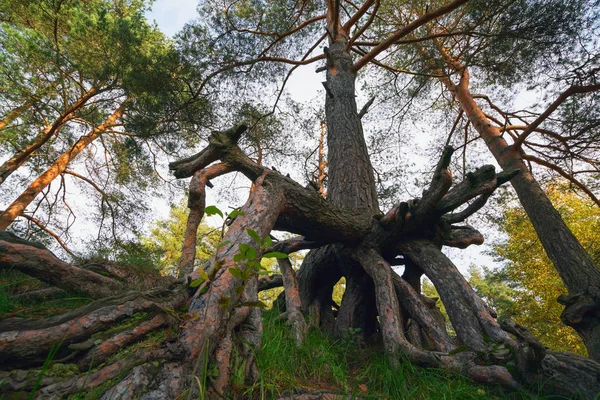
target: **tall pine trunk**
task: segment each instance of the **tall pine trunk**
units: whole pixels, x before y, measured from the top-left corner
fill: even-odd
[[[16,219],[35,198],[44,189],[58,176],[65,171],[69,163],[87,147],[91,143],[101,135],[106,129],[115,124],[118,119],[123,116],[125,102],[113,114],[108,117],[104,123],[96,127],[90,132],[82,137],[67,151],[60,156],[49,168],[30,184],[26,190],[0,215],[0,230],[6,230],[9,225]]]
[[[327,59],[326,80],[323,84],[326,90],[325,108],[327,129],[328,174],[327,200],[335,206],[347,209],[353,209],[356,213],[373,216],[380,214],[378,203],[374,176],[355,99],[356,72],[352,69],[353,61],[347,49],[348,42],[347,33],[343,32],[339,24],[332,15],[333,7],[330,6],[329,29],[335,39],[330,41],[330,47],[325,49]],[[364,335],[368,335],[376,331],[376,312],[371,279],[360,265],[352,258],[344,246],[336,245],[312,251],[306,258],[298,274],[298,281],[304,310],[312,315],[311,319],[321,325],[323,329],[341,335],[349,328],[359,328]],[[337,319],[333,318],[331,295],[333,286],[342,276],[346,277],[346,289],[338,312]],[[374,318],[364,318],[369,314]]]
[[[51,139],[75,113],[83,107],[89,99],[93,97],[97,92],[95,88],[91,88],[81,96],[70,106],[65,109],[56,119],[51,125],[47,125],[44,129],[39,132],[32,141],[3,163],[0,167],[0,186],[14,172],[29,159],[32,154]],[[11,118],[17,118],[11,112],[0,124],[0,130],[3,129],[2,123],[9,123]]]
[[[499,164],[504,170],[517,169],[521,172],[510,181],[513,186],[523,207],[532,223],[545,250],[568,290],[569,295],[559,300],[566,306],[561,317],[562,321],[576,330],[586,345],[590,358],[600,361],[600,318],[597,311],[600,307],[600,270],[567,226],[539,184],[532,175],[523,160],[520,150],[508,144],[499,129],[495,127],[475,101],[469,89],[469,71],[463,67],[460,83],[455,85],[448,77],[440,78],[442,82],[453,94],[473,126],[481,136]]]

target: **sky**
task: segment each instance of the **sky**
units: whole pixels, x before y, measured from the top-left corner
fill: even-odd
[[[154,20],[162,32],[168,36],[173,37],[178,31],[182,29],[185,23],[196,17],[196,8],[199,0],[156,0],[151,8],[151,11],[146,13],[146,17],[151,21]]]
[[[152,6],[151,11],[145,14],[149,21],[155,21],[160,30],[168,36],[172,38],[182,29],[187,22],[197,18],[197,13],[196,8],[199,0],[156,0]],[[313,98],[322,87],[319,79],[315,79],[315,65],[298,67],[287,84],[288,91],[293,94],[294,99],[298,101],[305,101]]]

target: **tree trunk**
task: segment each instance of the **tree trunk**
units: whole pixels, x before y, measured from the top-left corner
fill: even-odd
[[[591,358],[600,361],[600,290],[600,270],[567,226],[525,164],[520,151],[507,143],[499,129],[494,126],[474,100],[469,90],[469,71],[464,67],[460,82],[457,86],[447,77],[440,79],[460,103],[469,120],[484,140],[499,164],[504,170],[515,169],[521,171],[511,182],[525,211],[529,217],[546,252],[559,274],[569,292],[569,296],[560,300],[566,307],[561,317],[564,323],[574,328],[582,338]]]
[[[374,176],[364,137],[361,120],[358,115],[355,97],[355,87],[356,73],[351,71],[352,59],[346,49],[348,39],[340,38],[331,44],[326,52],[327,58],[326,101],[325,107],[327,123],[328,168],[328,176],[329,182],[327,194],[327,199],[333,204],[339,207],[355,209],[358,211],[375,215],[380,213],[378,205]]]
[[[69,163],[91,143],[97,138],[108,128],[113,125],[124,114],[125,102],[102,124],[95,128],[90,132],[79,139],[68,151],[64,153],[41,175],[35,180],[29,186],[0,216],[0,230],[6,230],[9,225],[17,218],[42,190],[46,188],[55,178],[65,171]]]
[[[373,216],[380,214],[373,171],[365,142],[362,126],[355,99],[355,88],[356,72],[352,71],[352,59],[346,48],[349,39],[337,28],[338,35],[325,50],[327,58],[327,78],[323,84],[326,90],[326,102],[325,106],[327,127],[328,169],[327,201],[336,206],[353,210],[357,213]],[[364,329],[363,333],[370,333],[374,328],[373,324],[351,317],[355,314],[366,315],[364,310],[357,310],[356,307],[367,307],[372,311],[368,304],[357,302],[356,284],[366,278],[361,266],[348,256],[348,252],[343,245],[312,251],[306,258],[298,274],[299,283],[304,309],[310,314],[312,319],[326,330],[332,332],[334,328],[333,312],[331,308],[331,293],[333,285],[338,281],[342,274],[358,271],[357,278],[346,274],[347,282],[352,284],[348,296],[344,296],[341,307],[344,316],[335,327],[336,333],[341,334],[349,328]],[[332,264],[348,263],[342,272],[338,267]],[[355,322],[356,326],[346,325]],[[312,276],[321,278],[312,280]],[[330,20],[332,27],[335,21]]]
[[[346,274],[346,285],[340,308],[338,309],[335,326],[335,334],[339,337],[343,337],[349,333],[351,336],[356,335],[366,339],[373,337],[377,332],[378,327],[376,301],[375,291],[373,281],[360,265],[353,263],[356,269],[355,271]],[[355,330],[349,332],[349,327]]]
[[[62,112],[52,125],[47,125],[42,131],[41,130],[31,142],[6,161],[0,167],[0,185],[15,171],[28,160],[31,155],[38,149],[46,143],[54,136],[56,135],[63,125],[97,93],[96,88],[92,88],[78,98],[76,102]],[[0,123],[0,130],[3,128]]]

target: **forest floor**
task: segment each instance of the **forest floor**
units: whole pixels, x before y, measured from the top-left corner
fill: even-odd
[[[315,329],[310,330],[303,345],[297,347],[286,323],[278,322],[278,311],[271,309],[263,312],[263,334],[262,347],[256,357],[260,377],[252,386],[243,383],[244,371],[243,362],[239,364],[239,371],[232,371],[232,381],[235,397],[243,399],[294,399],[299,400],[392,399],[544,399],[534,393],[506,392],[499,387],[479,384],[461,376],[451,374],[443,370],[419,368],[406,361],[400,363],[399,368],[392,368],[384,357],[383,349],[374,344],[365,345],[359,338],[361,332],[349,332],[343,339],[335,339]],[[44,298],[35,299],[24,297],[19,293],[46,288],[41,282],[15,271],[0,271],[0,319],[8,317],[35,318],[47,318],[89,304],[93,299],[63,292],[50,293]],[[177,334],[176,329],[168,328],[159,332],[154,332],[135,344],[124,349],[116,357],[134,354],[138,351],[158,346],[169,337]],[[44,375],[68,375],[76,372],[77,368],[53,359],[51,354],[31,379],[40,379]],[[105,389],[116,382],[110,381],[105,385],[89,390],[85,388],[69,399],[99,399]],[[208,365],[200,380],[205,385],[217,370]],[[134,315],[114,328],[119,329],[133,324],[144,316]],[[24,398],[35,398],[35,393],[23,393]],[[0,379],[0,400],[4,400],[2,393],[2,383]],[[3,365],[5,371],[9,366]]]

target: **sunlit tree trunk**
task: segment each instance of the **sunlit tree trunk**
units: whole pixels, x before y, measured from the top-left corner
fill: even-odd
[[[525,163],[520,150],[511,145],[504,139],[500,130],[486,116],[474,99],[469,89],[469,70],[453,60],[450,65],[460,74],[460,81],[457,85],[447,76],[439,78],[460,104],[470,122],[480,135],[499,164],[504,170],[515,169],[521,171],[511,182],[524,209],[529,217],[546,252],[559,274],[570,294],[560,300],[566,307],[561,317],[564,323],[573,327],[583,339],[590,357],[600,361],[600,318],[597,311],[600,307],[600,270],[567,226]],[[444,58],[450,57],[446,53]]]
[[[86,104],[86,102],[96,94],[96,89],[92,88],[78,98],[78,100],[62,112],[51,125],[47,125],[44,129],[37,134],[33,140],[10,158],[3,163],[0,167],[0,185],[15,171],[29,159],[34,152],[50,140],[73,115]],[[8,122],[9,115],[2,122]],[[0,122],[0,131],[3,125]]]
[[[28,187],[0,216],[0,230],[5,230],[25,209],[35,198],[44,189],[58,176],[65,171],[69,163],[87,147],[91,143],[96,139],[107,129],[113,125],[123,116],[125,104],[122,104],[113,114],[108,117],[104,123],[96,127],[90,132],[79,139],[69,150],[64,153],[43,173],[31,183]]]

